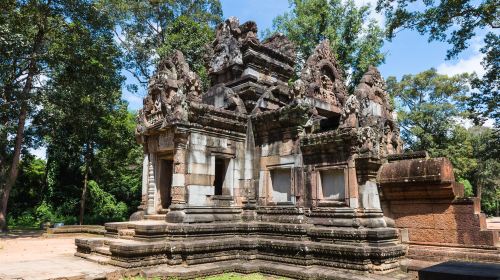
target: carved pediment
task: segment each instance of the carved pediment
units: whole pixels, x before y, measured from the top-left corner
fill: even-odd
[[[139,114],[139,122],[137,130],[138,135],[144,133],[146,129],[163,125],[167,122],[176,121],[181,121],[187,119],[187,103],[200,100],[201,90],[201,82],[198,76],[194,72],[190,71],[189,67],[183,55],[180,51],[175,51],[171,56],[163,58],[159,63],[156,71],[149,81],[148,86],[148,94],[143,100],[143,107]]]
[[[266,39],[262,42],[262,45],[267,48],[275,51],[281,54],[294,60],[296,59],[296,47],[286,36],[281,33],[275,33],[270,37]]]
[[[355,94],[360,103],[360,116],[362,125],[368,125],[376,119],[389,120],[393,121],[393,109],[390,103],[389,96],[385,90],[386,86],[384,81],[376,67],[370,66],[367,72],[363,76],[355,90]]]
[[[321,100],[335,106],[340,107],[344,105],[347,94],[347,90],[345,86],[343,75],[331,50],[328,40],[323,40],[316,48],[311,56],[307,60],[305,66],[302,71],[300,79],[302,80],[306,87],[306,96]]]

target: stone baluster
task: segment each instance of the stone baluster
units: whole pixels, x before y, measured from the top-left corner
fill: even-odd
[[[154,172],[154,168],[151,160],[149,160],[148,169],[148,180],[147,201],[147,209],[146,213],[149,215],[155,214],[155,196],[156,188]]]

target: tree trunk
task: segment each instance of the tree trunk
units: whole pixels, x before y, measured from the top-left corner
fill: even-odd
[[[482,183],[478,183],[480,184],[477,184],[476,195],[479,199],[480,201],[482,197]]]
[[[82,225],[84,221],[85,203],[87,194],[88,186],[88,182],[90,170],[90,165],[93,153],[93,145],[88,143],[86,146],[87,147],[86,152],[84,158],[85,169],[84,170],[84,181],[81,199],[80,203],[80,207],[79,224]]]
[[[0,232],[7,232],[7,223],[6,219],[7,207],[10,194],[12,187],[15,183],[17,179],[19,168],[19,164],[22,146],[24,138],[24,130],[26,121],[27,113],[27,106],[26,102],[22,102],[20,114],[18,120],[18,125],[16,133],[16,138],[15,142],[13,158],[9,170],[9,175],[6,181],[2,192],[2,196],[0,202]],[[32,80],[29,76],[25,88],[25,90],[28,86],[31,91],[31,84]],[[23,92],[25,91],[23,88]]]
[[[84,181],[81,199],[80,203],[80,207],[79,224],[82,225],[83,223],[84,218],[85,204],[86,196],[88,185],[88,175],[89,169],[87,161],[85,164],[85,168]]]
[[[23,143],[24,141],[24,132],[28,110],[28,103],[33,85],[33,80],[37,72],[37,57],[43,42],[45,34],[44,25],[39,27],[33,46],[33,49],[30,55],[27,74],[26,81],[19,97],[20,109],[16,134],[13,157],[12,161],[8,170],[9,175],[8,176],[3,187],[2,194],[0,200],[0,232],[4,232],[8,230],[7,228],[6,215],[8,202],[11,190],[17,179],[19,168],[20,157]]]

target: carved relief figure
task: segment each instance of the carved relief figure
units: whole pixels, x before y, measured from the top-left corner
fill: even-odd
[[[342,111],[341,119],[340,123],[342,128],[355,128],[359,126],[358,121],[358,113],[359,115],[360,104],[358,100],[355,95],[350,95],[345,104]]]

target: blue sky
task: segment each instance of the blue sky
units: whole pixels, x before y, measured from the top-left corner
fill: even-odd
[[[433,67],[437,69],[440,73],[452,75],[464,72],[479,72],[480,75],[482,70],[480,63],[482,57],[479,51],[481,40],[479,39],[471,42],[471,47],[466,51],[460,54],[456,59],[447,61],[445,60],[446,52],[449,47],[448,43],[438,42],[427,42],[427,36],[423,36],[414,31],[405,30],[398,33],[396,38],[391,42],[386,42],[382,50],[386,53],[386,62],[378,67],[384,77],[395,76],[399,78],[406,74],[415,74]],[[273,18],[289,10],[289,5],[288,0],[221,0],[224,17],[236,16],[240,19],[240,23],[250,20],[254,21],[258,24],[259,33],[264,30],[272,27],[272,22]],[[142,97],[128,92],[124,87],[123,98],[129,102],[129,109],[136,110],[142,107]],[[376,3],[376,0],[355,0],[359,4],[369,4],[373,7]],[[127,83],[135,83],[134,78],[124,72],[127,78]],[[383,15],[372,13],[373,17],[380,21],[383,21]],[[143,90],[141,94],[145,94]]]

